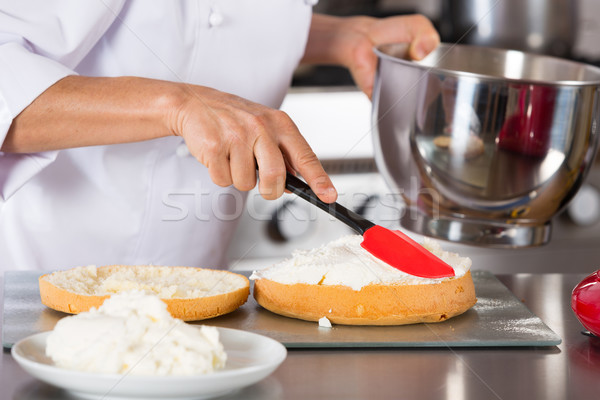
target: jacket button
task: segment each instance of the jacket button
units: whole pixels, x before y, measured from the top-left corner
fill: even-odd
[[[179,157],[183,158],[189,156],[190,154],[189,150],[185,143],[183,143],[176,148],[176,155]]]
[[[214,9],[211,9],[208,19],[208,23],[210,27],[217,27],[221,25],[223,21],[223,17],[221,13]]]

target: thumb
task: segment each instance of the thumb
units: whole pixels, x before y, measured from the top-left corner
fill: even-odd
[[[419,36],[411,43],[409,51],[409,55],[412,59],[416,60],[420,60],[424,58],[436,48],[440,42],[439,35],[433,35],[429,34],[425,35]]]

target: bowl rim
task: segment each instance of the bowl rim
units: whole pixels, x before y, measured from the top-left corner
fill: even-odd
[[[503,77],[481,73],[471,72],[426,65],[421,62],[424,60],[409,60],[393,56],[384,52],[383,48],[390,47],[409,47],[409,43],[386,43],[374,46],[373,50],[379,59],[384,59],[396,63],[423,70],[429,73],[442,73],[446,75],[464,78],[472,78],[480,80],[493,81],[498,81],[511,83],[528,84],[543,86],[570,86],[577,87],[600,86],[600,67],[585,63],[557,57],[516,50],[475,45],[457,44],[447,43],[441,42],[435,50],[449,51],[456,47],[477,49],[504,54],[511,53],[518,53],[530,57],[541,59],[545,59],[565,64],[569,64],[589,69],[599,77],[595,80],[555,80],[557,81],[522,78]]]

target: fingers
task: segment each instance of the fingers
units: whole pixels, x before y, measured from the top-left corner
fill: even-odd
[[[216,184],[223,187],[230,186],[233,182],[230,170],[228,164],[230,163],[226,157],[219,157],[217,158],[212,158],[206,165],[208,169],[211,180]]]
[[[310,152],[300,153],[296,158],[296,170],[300,173],[307,183],[319,198],[326,203],[331,203],[337,200],[337,192],[330,179],[324,170],[321,164],[312,150],[307,150]]]
[[[256,179],[255,158],[253,154],[251,145],[245,142],[240,138],[233,141],[230,153],[229,162],[233,186],[241,191],[248,191],[256,186]]]
[[[414,59],[420,60],[436,48],[440,41],[439,35],[432,23],[426,16],[416,15],[391,17],[382,19],[373,25],[368,34],[374,45],[389,43],[410,43],[409,56]]]
[[[406,28],[408,37],[411,44],[409,50],[409,56],[416,60],[421,60],[436,48],[440,42],[440,38],[438,33],[429,19],[421,15],[406,16]]]
[[[218,134],[215,131],[212,135],[208,134],[202,141],[202,159],[198,158],[208,169],[211,180],[216,184],[223,187],[231,185],[233,183],[231,173],[229,166],[228,155]]]
[[[421,35],[415,38],[415,39],[411,44],[409,50],[409,56],[416,60],[421,60],[436,48],[440,42],[439,36],[435,35],[427,34],[425,35]]]
[[[270,126],[276,127],[277,136],[261,135],[256,143],[254,152],[259,168],[259,190],[262,196],[269,200],[280,197],[285,189],[286,172],[290,171],[293,175],[298,171],[318,197],[325,202],[330,203],[337,199],[337,193],[330,179],[322,167],[316,156],[291,119],[284,113],[280,111],[275,111],[269,115]]]
[[[280,197],[284,191],[286,166],[282,154],[275,141],[265,134],[253,135],[254,131],[246,132],[242,130],[227,133],[227,129],[222,132],[217,132],[224,137],[213,141],[204,141],[201,151],[203,156],[199,160],[208,168],[211,181],[220,186],[228,186],[232,185],[240,191],[248,191],[256,186],[256,166],[258,166],[259,178],[259,191],[264,198],[270,200]]]
[[[286,168],[283,156],[276,143],[267,136],[263,135],[257,139],[254,149],[254,154],[259,170],[259,192],[265,199],[270,200],[276,199],[283,194],[285,186],[285,178]]]
[[[357,47],[354,54],[354,63],[350,68],[351,73],[354,80],[359,89],[367,95],[371,100],[375,74],[374,72],[377,65],[377,57],[373,51],[371,42],[368,44]]]
[[[297,131],[291,130],[289,134],[280,136],[280,148],[292,168],[300,173],[310,187],[321,200],[327,203],[333,203],[337,198],[337,192],[332,183],[329,177],[323,168],[317,157],[303,137]]]

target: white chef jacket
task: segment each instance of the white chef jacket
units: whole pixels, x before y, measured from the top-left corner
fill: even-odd
[[[40,94],[59,79],[74,74],[89,76],[137,76],[203,85],[234,94],[271,107],[279,107],[306,44],[313,0],[305,0],[72,0],[0,1],[0,144],[4,139],[12,120]],[[244,196],[233,188],[220,188],[211,182],[206,168],[189,155],[181,137],[166,137],[145,142],[80,148],[23,155],[0,153],[0,270],[69,268],[77,265],[140,264],[203,266],[214,268],[225,267],[224,253],[237,219],[244,207]]]

